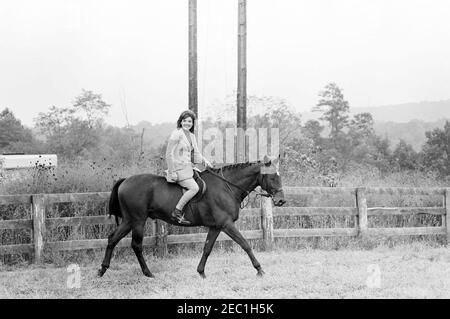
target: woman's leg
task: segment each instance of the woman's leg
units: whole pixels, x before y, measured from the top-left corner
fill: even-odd
[[[179,185],[188,189],[182,196],[178,202],[176,206],[176,208],[182,211],[184,207],[189,201],[191,199],[196,195],[199,190],[198,184],[197,184],[193,178],[190,178],[185,180],[178,182]]]

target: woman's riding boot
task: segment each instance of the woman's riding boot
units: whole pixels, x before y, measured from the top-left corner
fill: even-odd
[[[177,219],[178,223],[182,225],[191,225],[191,222],[185,219],[183,214],[182,211],[176,208],[175,208],[173,212],[172,213],[172,217],[175,219]]]

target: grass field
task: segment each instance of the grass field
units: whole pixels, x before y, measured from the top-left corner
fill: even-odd
[[[0,266],[0,298],[201,298],[410,298],[450,298],[450,249],[443,247],[432,247],[418,242],[393,248],[381,247],[370,250],[343,249],[339,250],[277,250],[269,252],[255,252],[266,273],[264,277],[258,278],[246,254],[239,249],[233,252],[213,251],[206,267],[206,279],[202,280],[195,271],[200,257],[200,252],[192,256],[172,256],[161,259],[146,255],[150,269],[156,278],[144,278],[135,258],[131,255],[121,260],[112,259],[111,267],[103,278],[97,278],[96,273],[100,260],[81,266],[81,287],[68,289],[67,285],[68,273],[66,267],[60,268],[51,265],[41,266]],[[380,286],[367,284],[371,267],[378,267],[380,271]]]

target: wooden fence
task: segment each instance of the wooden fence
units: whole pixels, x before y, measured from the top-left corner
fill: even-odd
[[[247,216],[260,216],[261,228],[257,230],[250,230],[242,231],[243,236],[248,239],[262,239],[266,249],[270,249],[274,242],[275,238],[292,237],[331,236],[357,236],[362,238],[374,235],[394,236],[401,235],[443,235],[450,243],[450,188],[337,188],[315,187],[284,187],[285,195],[325,194],[341,196],[350,194],[355,200],[355,205],[351,207],[273,207],[270,199],[262,197],[260,208],[243,209],[240,214],[241,218]],[[46,241],[46,229],[61,226],[74,226],[114,224],[114,219],[103,215],[97,216],[46,218],[46,207],[53,203],[87,202],[106,202],[109,198],[110,192],[100,193],[43,194],[31,195],[6,195],[0,196],[0,205],[17,204],[31,205],[31,219],[0,220],[0,230],[9,229],[28,229],[33,232],[32,243],[26,244],[0,245],[0,254],[23,253],[34,253],[34,260],[37,264],[43,262],[43,249],[60,250],[71,250],[105,248],[107,244],[107,239],[93,239],[62,241]],[[355,227],[349,228],[314,228],[292,229],[274,229],[274,217],[281,216],[328,216],[353,216],[355,220]],[[414,195],[440,195],[443,199],[443,205],[436,207],[367,207],[367,194]],[[167,252],[167,246],[172,244],[205,242],[206,233],[168,235],[167,223],[157,220],[152,223],[152,235],[144,237],[144,245],[154,247],[158,255],[163,257]],[[406,214],[429,214],[442,216],[441,227],[410,227],[376,228],[368,227],[368,216],[408,215]],[[131,238],[126,237],[119,242],[118,247],[130,246]],[[221,233],[217,240],[231,240],[225,234]]]

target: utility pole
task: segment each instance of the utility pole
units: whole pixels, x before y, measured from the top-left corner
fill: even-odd
[[[198,119],[198,87],[197,64],[197,0],[189,0],[189,110],[193,111]]]
[[[245,162],[245,134],[247,118],[246,117],[246,102],[247,98],[246,85],[247,74],[246,59],[246,39],[247,35],[246,20],[246,0],[238,0],[238,74],[237,97],[237,133],[236,162]]]

